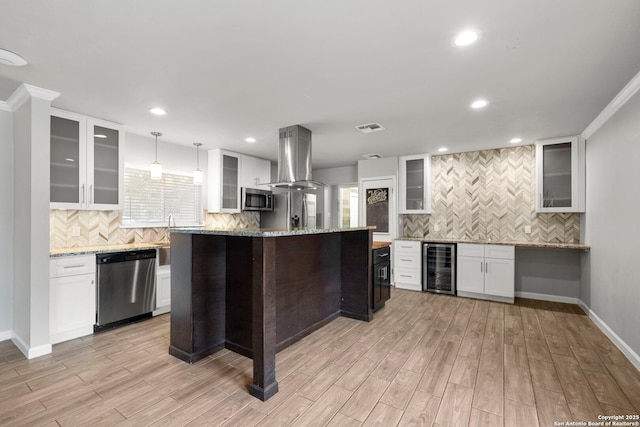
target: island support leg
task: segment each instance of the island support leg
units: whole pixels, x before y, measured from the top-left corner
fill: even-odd
[[[261,400],[265,401],[278,392],[278,385],[275,374],[276,336],[276,306],[275,283],[275,238],[253,238],[252,251],[253,264],[252,287],[253,311],[252,315],[253,329],[252,337],[253,353],[253,382],[249,389],[251,395]]]

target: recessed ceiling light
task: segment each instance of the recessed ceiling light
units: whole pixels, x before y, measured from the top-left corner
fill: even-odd
[[[168,113],[163,109],[158,107],[154,107],[149,109],[149,112],[155,115],[165,115]]]
[[[456,36],[453,43],[457,46],[461,47],[469,45],[477,41],[480,35],[479,31],[473,30],[465,30]]]
[[[510,143],[518,143],[522,142],[522,138],[514,138],[510,140]]]
[[[102,134],[94,134],[95,139],[96,138],[105,139],[108,137],[106,135]]]
[[[255,143],[256,141],[256,139],[251,137],[249,137],[244,140],[248,143]]]
[[[441,147],[437,150],[440,152],[444,152],[448,151],[448,148],[446,147]]]
[[[488,102],[486,100],[480,99],[475,101],[470,105],[471,107],[472,108],[477,109],[486,107],[488,104]]]
[[[13,52],[0,48],[0,64],[3,64],[13,66],[23,66],[27,64],[27,61],[21,56]]]

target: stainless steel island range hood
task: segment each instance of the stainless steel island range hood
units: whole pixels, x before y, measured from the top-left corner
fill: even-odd
[[[278,182],[268,184],[272,187],[293,190],[310,190],[325,186],[320,182],[312,180],[311,170],[312,168],[311,163],[312,159],[311,152],[311,131],[299,125],[295,125],[279,129],[278,174]]]

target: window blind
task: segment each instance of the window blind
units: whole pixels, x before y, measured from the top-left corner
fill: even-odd
[[[203,225],[202,187],[194,185],[192,176],[163,172],[161,180],[152,180],[148,170],[125,167],[124,175],[125,196],[124,194],[123,226],[148,227],[167,227],[168,216],[172,214],[177,226],[188,226]]]

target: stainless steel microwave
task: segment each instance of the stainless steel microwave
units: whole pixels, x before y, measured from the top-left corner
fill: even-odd
[[[241,205],[241,209],[247,211],[273,211],[273,194],[271,191],[251,188],[245,188],[244,186],[241,190],[241,197],[242,201]]]

